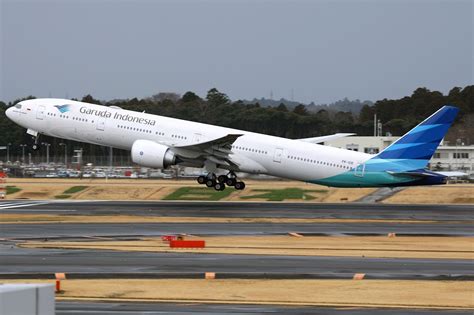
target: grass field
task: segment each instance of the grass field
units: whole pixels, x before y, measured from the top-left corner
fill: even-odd
[[[115,302],[124,301],[202,303],[274,304],[287,305],[303,305],[406,308],[441,309],[474,309],[472,294],[474,287],[474,281],[433,281],[411,280],[271,280],[218,279],[218,273],[215,280],[196,279],[123,279],[65,280],[61,282],[61,287],[64,292],[58,295],[55,299],[80,300],[97,300]],[[54,280],[5,280],[6,283],[24,282],[22,283],[54,283]]]
[[[6,186],[5,188],[7,196],[8,195],[13,194],[18,192],[22,190],[22,189],[15,186]]]
[[[203,187],[181,187],[174,191],[174,192],[163,198],[163,200],[198,200],[213,201],[217,201],[229,196],[234,190],[228,189],[221,191],[217,191],[211,188]]]
[[[185,252],[205,254],[240,254],[273,255],[320,256],[335,256],[385,258],[422,258],[457,259],[474,259],[474,238],[470,237],[414,237],[360,236],[339,237],[335,236],[315,236],[301,237],[279,236],[211,236],[200,238],[206,241],[206,249],[170,249],[168,243],[162,242],[160,238],[146,238],[141,240],[125,241],[116,240],[84,241],[50,241],[45,242],[31,241],[19,244],[20,247],[34,248],[85,249],[149,252]],[[192,240],[196,237],[187,237]]]
[[[90,186],[74,186],[69,188],[64,191],[64,194],[74,194],[82,191],[88,188]]]
[[[56,195],[53,197],[56,199],[68,199],[72,197],[73,197],[73,195],[82,191],[88,188],[88,186],[74,186],[67,188],[62,194]]]
[[[298,200],[313,200],[316,198],[310,193],[327,193],[327,190],[306,190],[298,188],[286,188],[284,189],[255,189],[250,192],[251,193],[261,192],[258,194],[253,194],[245,196],[239,197],[242,199],[264,199],[268,201]]]
[[[67,198],[62,195],[70,195],[69,199],[90,200],[201,200],[242,201],[280,201],[303,202],[325,202],[330,203],[353,202],[375,191],[375,188],[333,188],[294,181],[278,180],[273,181],[245,179],[246,189],[238,191],[230,187],[220,192],[200,186],[193,180],[186,179],[174,180],[114,179],[54,179],[8,178],[8,185],[15,188],[9,188],[8,199],[46,199]],[[445,204],[474,204],[474,184],[452,184],[435,187],[409,187],[383,201],[384,203]]]
[[[55,199],[68,199],[72,197],[70,194],[59,194],[61,195],[57,195],[56,194]]]

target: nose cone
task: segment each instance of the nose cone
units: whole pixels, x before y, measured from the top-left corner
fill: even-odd
[[[13,107],[8,108],[5,112],[6,116],[11,120],[13,120],[14,115],[13,111]]]

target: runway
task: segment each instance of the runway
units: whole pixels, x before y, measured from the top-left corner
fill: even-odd
[[[129,223],[111,223],[77,224],[63,223],[57,224],[49,223],[47,224],[1,224],[2,237],[11,239],[70,238],[97,236],[118,237],[158,236],[170,234],[189,234],[202,236],[221,235],[269,235],[286,234],[291,231],[307,235],[386,235],[391,232],[400,235],[451,236],[474,236],[474,226],[470,223],[433,223],[429,224],[379,223],[309,223],[305,224],[295,223]]]
[[[215,235],[262,235],[285,234],[291,231],[307,235],[383,235],[394,232],[398,235],[441,235],[474,236],[474,212],[470,206],[420,205],[338,204],[210,202],[136,202],[96,201],[88,202],[66,201],[55,202],[41,201],[16,201],[9,204],[15,208],[9,209],[3,208],[1,212],[30,213],[40,213],[54,210],[61,214],[102,215],[127,214],[154,216],[217,217],[273,217],[286,218],[375,219],[420,220],[415,223],[394,223],[387,221],[364,223],[345,222],[321,223],[96,223],[92,224],[70,223],[26,224],[1,224],[2,237],[6,239],[0,253],[2,260],[0,273],[43,272],[55,272],[59,269],[68,272],[158,272],[162,273],[185,272],[204,272],[277,273],[286,274],[297,273],[335,275],[362,272],[379,276],[402,275],[430,276],[447,275],[474,275],[472,261],[459,259],[390,259],[357,257],[338,257],[251,255],[192,254],[180,253],[155,253],[100,251],[100,259],[94,250],[21,249],[10,245],[22,240],[37,239],[71,239],[89,237],[108,237],[120,239],[131,239],[143,236],[158,236],[166,234],[190,234],[202,236]]]
[[[164,274],[169,273],[182,275],[208,272],[227,273],[238,273],[245,276],[255,273],[262,274],[281,274],[289,277],[299,274],[311,274],[332,278],[343,277],[350,278],[356,273],[362,273],[379,278],[393,278],[408,277],[419,278],[437,276],[474,276],[474,267],[471,260],[463,259],[437,259],[338,257],[267,255],[194,254],[188,253],[155,253],[116,251],[71,250],[37,249],[25,249],[3,246],[0,252],[0,273],[54,273],[59,271],[63,272],[86,273],[150,273]]]
[[[340,315],[365,315],[369,313],[375,315],[399,315],[406,314],[429,315],[449,315],[472,314],[471,310],[435,310],[383,308],[358,308],[352,307],[348,308],[338,307],[337,308],[325,307],[293,306],[263,305],[215,304],[209,304],[187,303],[183,304],[165,303],[111,303],[77,302],[65,302],[61,301],[56,303],[56,315],[81,315],[85,314],[96,315],[108,314],[127,315],[188,314],[232,314],[236,315],[253,314],[293,314],[310,315],[317,314]]]
[[[78,275],[105,274],[163,277],[170,275],[193,276],[207,272],[214,272],[228,277],[237,274],[244,277],[259,277],[349,279],[356,273],[365,273],[368,279],[441,279],[461,277],[468,279],[474,278],[474,266],[471,259],[370,258],[364,257],[211,254],[135,252],[102,250],[64,249],[29,249],[16,247],[17,243],[25,240],[80,239],[91,237],[108,237],[114,239],[132,239],[144,236],[158,236],[166,234],[191,234],[200,236],[223,235],[275,235],[296,232],[306,235],[340,235],[342,242],[345,235],[384,235],[394,232],[398,235],[439,236],[474,236],[474,208],[468,205],[413,205],[345,204],[206,202],[67,201],[18,201],[0,202],[0,213],[21,214],[100,215],[126,215],[172,217],[229,218],[277,218],[340,219],[333,222],[299,223],[164,223],[42,223],[27,224],[17,223],[1,224],[0,273],[4,275],[68,273]],[[57,314],[157,314],[168,313],[177,314],[214,313],[253,314],[257,313],[302,314],[439,314],[468,314],[473,312],[454,310],[437,310],[294,307],[263,305],[224,305],[157,303],[104,303],[82,302],[59,302]],[[344,221],[344,219],[371,219],[380,221],[362,222]]]
[[[387,221],[359,223],[334,222],[330,223],[176,223],[105,223],[83,224],[64,223],[58,224],[2,224],[2,237],[18,239],[94,236],[157,236],[165,234],[182,233],[201,235],[258,235],[285,234],[291,231],[309,235],[381,235],[389,233],[396,233],[402,235],[441,235],[474,236],[474,214],[473,207],[468,205],[416,205],[342,204],[274,203],[206,202],[122,202],[108,201],[76,202],[14,201],[0,207],[0,213],[81,215],[130,215],[172,217],[212,217],[235,218],[300,218],[323,219],[364,219],[387,220],[416,220],[420,222],[391,222]]]
[[[334,204],[320,203],[255,202],[214,202],[196,201],[190,202],[142,201],[25,201],[6,201],[0,202],[0,213],[29,213],[99,215],[117,214],[186,217],[229,217],[252,218],[270,217],[275,218],[332,218],[347,219],[354,218],[377,219],[404,219],[427,220],[457,220],[470,221],[474,220],[474,206],[470,205],[401,205],[379,204],[343,203]]]

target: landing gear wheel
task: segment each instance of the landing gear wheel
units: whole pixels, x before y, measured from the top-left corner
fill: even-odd
[[[197,178],[197,182],[200,184],[205,184],[206,182],[206,177],[204,176],[200,176]]]
[[[216,185],[216,181],[213,179],[207,179],[205,183],[207,187],[214,187]]]
[[[235,186],[236,182],[237,182],[235,178],[227,178],[226,182],[224,183],[228,186]]]
[[[215,184],[214,189],[217,191],[223,191],[225,189],[225,185],[223,183],[219,183],[219,182]]]
[[[219,177],[218,175],[217,181],[220,183],[225,183],[227,181],[228,177],[225,175],[220,175]]]
[[[236,182],[234,186],[235,188],[235,189],[239,190],[243,190],[245,187],[245,183],[243,182]]]

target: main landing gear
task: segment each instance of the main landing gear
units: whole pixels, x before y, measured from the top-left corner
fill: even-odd
[[[197,182],[200,184],[205,184],[208,188],[214,187],[215,190],[220,191],[224,190],[226,186],[232,186],[238,190],[243,190],[245,187],[245,183],[242,181],[238,181],[237,177],[234,172],[229,172],[229,174],[216,176],[215,174],[211,173],[206,176],[202,175],[197,178]]]

